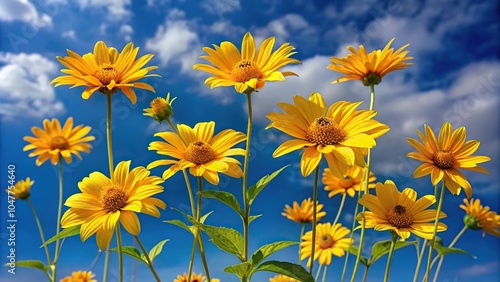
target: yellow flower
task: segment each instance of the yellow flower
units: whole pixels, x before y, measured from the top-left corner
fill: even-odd
[[[487,233],[495,236],[500,237],[500,215],[493,211],[490,211],[490,207],[486,206],[482,206],[479,199],[471,199],[470,203],[467,199],[463,199],[465,205],[459,205],[466,212],[466,216],[464,218],[464,222],[469,229],[476,230],[483,230],[483,237]]]
[[[80,160],[81,158],[80,152],[88,153],[92,146],[86,142],[96,139],[92,136],[86,136],[90,131],[92,127],[80,125],[73,128],[73,118],[69,117],[62,128],[58,119],[53,118],[50,122],[47,118],[43,122],[44,129],[32,127],[31,131],[36,137],[26,136],[22,139],[30,143],[23,148],[23,151],[34,149],[36,149],[28,155],[30,157],[37,156],[36,165],[39,166],[49,159],[54,166],[60,161],[61,157],[68,163],[72,163],[72,154],[76,155]]]
[[[152,100],[150,104],[150,108],[148,108],[144,109],[144,113],[143,115],[152,117],[154,119],[161,123],[162,121],[167,120],[167,122],[172,115],[173,117],[173,109],[172,105],[173,101],[178,97],[176,97],[171,100],[170,99],[170,93],[168,93],[166,97],[167,98],[164,98],[158,97]]]
[[[181,275],[176,276],[178,278],[173,281],[176,282],[202,282],[207,278],[201,274],[201,273],[197,275],[197,274],[193,272],[191,275],[191,277],[190,281],[188,281],[188,275],[189,274],[185,273],[181,276]],[[212,281],[214,280],[212,279],[211,279]]]
[[[299,280],[294,279],[284,275],[279,274],[269,279],[269,282],[299,282]]]
[[[98,247],[103,250],[107,247],[113,235],[116,224],[120,221],[126,231],[133,235],[138,235],[140,231],[140,223],[137,216],[134,212],[139,212],[157,217],[161,216],[158,207],[165,210],[166,206],[164,202],[151,196],[163,192],[161,177],[149,176],[150,172],[143,167],[137,167],[129,171],[131,161],[122,161],[116,166],[111,179],[99,172],[94,172],[77,184],[82,193],[74,194],[66,200],[65,205],[71,208],[61,218],[62,228],[66,228],[81,225],[80,237],[83,242],[95,233]]]
[[[425,135],[417,130],[422,143],[412,138],[408,138],[409,144],[415,148],[418,152],[411,152],[406,155],[410,158],[415,159],[424,163],[415,169],[413,177],[417,178],[430,174],[432,185],[436,185],[439,181],[444,180],[444,184],[452,194],[460,194],[461,187],[464,189],[468,199],[472,196],[472,188],[466,177],[457,168],[490,174],[487,170],[477,164],[486,162],[491,159],[486,156],[470,156],[479,148],[480,142],[475,140],[465,141],[466,135],[466,131],[465,127],[460,127],[453,131],[450,123],[445,122],[441,129],[437,140],[430,126],[424,124]]]
[[[73,271],[71,276],[67,276],[61,279],[60,282],[97,282],[97,280],[91,278],[94,278],[95,274],[94,274],[90,271],[75,271],[74,273]]]
[[[30,196],[30,189],[34,182],[29,177],[25,179],[27,180],[20,180],[16,182],[13,189],[8,189],[6,190],[9,195],[13,195],[14,197],[18,199],[25,200],[29,198]]]
[[[363,45],[359,45],[359,51],[349,45],[347,48],[352,53],[343,58],[332,57],[328,69],[347,75],[332,82],[335,83],[351,80],[359,80],[366,86],[378,84],[387,73],[402,69],[414,64],[405,62],[414,58],[412,57],[406,56],[409,51],[403,51],[409,44],[404,45],[395,52],[394,53],[394,48],[390,48],[391,43],[395,40],[392,38],[383,50],[375,50],[368,54],[367,53]]]
[[[404,240],[410,236],[410,232],[425,239],[432,239],[434,232],[434,223],[430,223],[436,219],[437,210],[433,209],[426,209],[436,202],[434,195],[427,195],[417,200],[417,193],[412,188],[406,188],[400,193],[392,181],[388,180],[383,184],[379,182],[376,185],[376,195],[367,194],[363,195],[358,203],[368,208],[370,212],[362,212],[357,216],[357,220],[361,223],[363,214],[364,214],[366,228],[373,228],[377,231],[390,230],[394,231]],[[445,231],[448,227],[443,223],[439,222],[437,232]],[[446,214],[441,212],[438,218],[445,218]]]
[[[322,224],[318,224],[316,228],[315,251],[314,256],[314,260],[318,259],[319,265],[330,265],[333,255],[340,257],[344,256],[345,252],[349,247],[351,243],[351,239],[346,237],[351,231],[347,228],[338,223],[332,226],[330,222]],[[311,261],[310,259],[312,248],[312,231],[309,231],[303,235],[301,245],[301,260],[308,258],[307,266],[310,266]]]
[[[179,171],[185,169],[189,168],[190,173],[195,176],[203,176],[210,184],[217,185],[219,182],[218,172],[226,174],[232,177],[239,178],[243,176],[239,161],[230,156],[245,155],[245,150],[240,148],[230,148],[245,140],[245,134],[229,129],[222,131],[213,137],[215,124],[212,120],[211,122],[199,122],[192,128],[186,125],[181,124],[177,125],[179,135],[172,132],[159,132],[154,135],[162,138],[167,142],[155,141],[150,143],[149,150],[156,150],[158,154],[165,155],[174,159],[157,160],[149,164],[147,168],[150,169],[162,165],[172,165],[163,172],[163,178],[167,179]]]
[[[144,89],[155,92],[152,86],[143,82],[135,82],[145,77],[156,76],[160,76],[155,74],[147,74],[149,71],[157,69],[157,66],[143,67],[153,56],[153,54],[148,54],[143,56],[136,60],[139,47],[134,48],[134,44],[131,42],[126,45],[120,54],[115,48],[107,46],[103,41],[98,41],[94,47],[94,53],[88,53],[82,56],[70,50],[67,50],[69,57],[63,57],[57,56],[58,61],[67,68],[60,71],[68,75],[58,77],[51,81],[56,87],[60,85],[74,85],[71,87],[84,86],[88,87],[82,93],[82,99],[88,99],[96,91],[106,94],[113,94],[120,89],[135,105],[137,98],[133,88]]]
[[[266,116],[273,122],[266,129],[273,127],[295,138],[284,142],[273,152],[273,157],[278,157],[293,151],[304,148],[301,163],[301,172],[304,177],[308,176],[318,165],[324,153],[333,174],[342,178],[348,167],[356,164],[360,166],[365,166],[363,148],[373,148],[376,144],[375,140],[389,130],[388,126],[372,119],[376,115],[376,111],[362,110],[355,110],[362,102],[353,103],[344,101],[339,101],[333,104],[327,109],[323,97],[318,93],[312,93],[308,100],[300,96],[293,96],[295,105],[284,103],[277,104],[286,112],[282,113],[273,112]]]
[[[231,42],[225,41],[220,44],[220,47],[214,44],[214,49],[207,47],[202,48],[208,55],[199,57],[208,60],[212,65],[204,64],[194,64],[193,69],[204,71],[215,75],[206,79],[204,82],[212,88],[220,86],[234,86],[237,92],[241,93],[247,90],[257,90],[263,88],[266,81],[284,81],[286,76],[297,75],[292,72],[283,72],[279,69],[289,64],[299,64],[298,59],[288,58],[297,52],[292,52],[295,48],[288,43],[282,44],[274,53],[272,51],[275,41],[275,37],[269,37],[263,41],[257,52],[254,39],[248,31],[244,36],[242,41],[241,54],[235,45]]]
[[[365,174],[366,169],[355,165],[348,168],[346,172],[342,178],[337,177],[332,173],[330,168],[326,168],[324,169],[322,181],[325,186],[325,191],[329,191],[328,197],[332,197],[335,195],[339,194],[343,195],[347,193],[350,197],[354,197],[355,193],[359,191],[363,191],[365,187],[364,181],[363,181]],[[369,183],[368,188],[375,188],[375,184],[373,183],[376,179],[375,175],[370,171]]]
[[[282,212],[282,215],[293,221],[300,223],[305,223],[312,222],[313,218],[313,203],[311,199],[312,198],[308,198],[303,200],[300,206],[299,206],[298,202],[294,201],[293,204],[293,208],[288,205],[285,206],[284,212]],[[318,221],[326,215],[326,212],[320,210],[323,208],[323,204],[317,204],[317,210],[316,217]]]

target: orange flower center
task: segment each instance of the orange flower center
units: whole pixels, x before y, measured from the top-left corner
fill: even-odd
[[[350,188],[353,186],[354,182],[354,181],[351,177],[347,176],[345,176],[344,179],[340,180],[340,186],[345,189]]]
[[[331,234],[325,234],[320,237],[319,244],[321,249],[326,249],[331,248],[334,244],[335,242]]]
[[[151,101],[150,106],[154,114],[159,115],[163,115],[164,110],[167,106],[167,103],[165,99],[160,97],[157,97]]]
[[[128,199],[128,197],[124,188],[120,186],[116,185],[113,185],[102,188],[99,194],[99,199],[98,201],[102,208],[108,212],[114,212],[119,210],[125,206]]]
[[[65,137],[60,136],[56,136],[52,138],[51,138],[50,142],[50,146],[49,144],[51,150],[59,149],[60,150],[66,150],[69,148],[69,144]]]
[[[196,141],[189,144],[184,155],[185,159],[189,161],[198,165],[204,164],[209,162],[215,159],[215,152],[210,145],[200,140]]]
[[[398,228],[409,228],[412,224],[413,223],[411,215],[410,215],[406,213],[406,209],[405,207],[400,205],[396,205],[393,210],[392,210],[388,213],[387,218],[390,224]]]
[[[311,124],[308,129],[306,133],[306,139],[311,142],[320,145],[332,145],[337,144],[343,141],[347,136],[346,131],[335,122],[332,118],[325,117],[321,117],[315,119]]]
[[[261,79],[263,75],[259,68],[255,63],[255,62],[248,60],[242,60],[232,69],[231,74],[232,80],[238,82],[243,83],[248,81],[253,78]]]
[[[445,150],[440,150],[433,156],[433,161],[436,166],[441,169],[449,169],[453,167],[455,163],[455,159],[454,157],[449,151]]]
[[[100,66],[99,65],[100,69],[95,73],[95,77],[104,85],[108,85],[112,80],[116,79],[116,76],[117,72],[113,65],[108,64],[104,64]]]

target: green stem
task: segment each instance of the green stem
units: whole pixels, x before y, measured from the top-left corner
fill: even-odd
[[[112,147],[112,135],[111,133],[112,119],[111,94],[106,94],[107,108],[107,121],[106,126],[107,142],[108,164],[110,176],[109,176],[112,181],[113,179],[113,175],[114,167]],[[109,249],[109,245],[108,245],[105,252],[105,256],[103,276],[102,282],[107,282],[107,275],[109,266],[110,254]]]
[[[363,275],[362,282],[365,282],[366,280],[369,269],[369,265],[365,267],[365,270]]]
[[[438,184],[437,184],[435,185],[434,186],[434,195],[436,199],[438,196]],[[436,210],[437,208],[438,202],[435,202],[434,207]]]
[[[344,193],[342,197],[340,205],[336,216],[333,222],[332,226],[335,226],[336,222],[337,223],[341,213],[342,212],[346,197],[347,193]]]
[[[457,234],[453,241],[452,241],[448,247],[448,248],[452,248],[454,245],[458,240],[464,233],[468,228],[465,224],[461,231]],[[441,256],[437,267],[435,273],[433,280],[435,282],[436,282],[442,265],[444,258],[444,256]],[[438,256],[436,256],[432,262],[431,264],[431,268],[435,263],[438,258]]]
[[[313,211],[312,232],[312,241],[310,261],[309,271],[312,275],[314,264],[316,237],[317,215],[317,194],[319,170],[319,163],[315,170],[314,182],[313,191]]]
[[[118,255],[119,273],[119,282],[122,282],[123,280],[123,258],[122,243],[120,229],[120,223],[119,223],[117,224],[116,225],[116,237],[118,249]]]
[[[193,234],[194,237],[192,246],[190,262],[189,261],[188,272],[188,277],[187,281],[191,281],[192,270],[194,262],[195,255],[197,242],[197,232],[194,233],[196,234]]]
[[[351,228],[351,230],[354,230],[356,223],[356,216],[358,212],[359,207],[359,203],[358,202],[361,196],[361,191],[358,191],[358,198],[356,202],[353,220]],[[348,260],[350,253],[348,252],[346,252],[343,268],[341,278],[341,280],[339,281],[343,282],[345,277],[345,275],[347,268]],[[351,232],[350,235],[350,242],[354,242],[353,241],[354,232]]]
[[[361,230],[359,248],[358,246],[358,251],[355,264],[352,275],[351,280],[351,282],[354,282],[359,264],[362,252],[363,245],[364,241],[365,229],[365,219],[364,215],[365,209],[363,206],[362,217],[362,222],[361,226],[362,226]]]
[[[305,223],[302,223],[299,240],[299,264],[302,265],[301,260],[301,249],[302,249],[301,245],[302,239],[305,229]]]
[[[148,254],[148,253],[139,239],[140,238],[136,235],[133,236],[141,249],[146,259],[148,266],[149,267],[157,282],[159,282],[161,281],[152,264],[152,262]]]
[[[210,281],[210,277],[204,249],[204,246],[200,230],[196,227],[195,229],[197,233],[196,236],[198,241],[200,254],[207,279],[207,281]],[[196,221],[199,222],[201,218],[202,200],[201,192],[203,191],[202,177],[200,175],[198,178],[198,185],[197,202]]]
[[[388,282],[389,275],[392,258],[394,251],[396,243],[397,237],[397,233],[396,233],[393,231],[391,231],[392,238],[390,247],[388,255],[388,259],[387,261],[384,279],[384,282]]]
[[[59,234],[60,230],[60,225],[62,208],[63,194],[63,183],[62,162],[62,157],[60,156],[58,169],[59,175],[59,191],[58,210],[57,215],[56,232],[56,236]],[[53,273],[52,277],[55,282],[56,280],[56,266],[58,259],[60,250],[60,240],[58,239],[57,238],[56,243],[54,256],[53,265]]]
[[[442,183],[441,191],[439,199],[434,226],[434,228],[432,240],[429,248],[429,252],[428,257],[426,270],[424,278],[424,282],[427,282],[430,274],[430,268],[432,256],[432,254],[434,247],[435,239],[438,228],[439,218],[442,207],[445,189],[444,179]]]
[[[315,281],[317,281],[319,277],[321,270],[321,269],[323,265],[319,264],[319,266],[315,276]]]
[[[328,265],[325,265],[325,267],[323,271],[322,282],[325,282],[326,280],[326,276]]]
[[[26,199],[26,200],[31,209],[38,227],[42,243],[43,244],[46,242],[45,239],[43,230],[37,214],[35,208],[29,199],[30,198]],[[44,245],[44,247],[48,264],[50,265],[51,264],[51,260],[49,251],[47,245]]]
[[[246,137],[246,141],[244,161],[243,177],[242,190],[244,209],[243,227],[244,231],[244,245],[243,256],[245,263],[248,259],[249,223],[249,218],[250,208],[247,197],[248,177],[248,168],[250,149],[250,145],[252,130],[252,123],[253,117],[251,95],[254,89],[249,89],[245,91],[247,99],[248,115],[248,119]],[[246,281],[246,277],[243,277],[242,281]]]
[[[423,255],[425,251],[425,247],[427,243],[427,240],[425,239],[422,245],[422,247],[419,254],[416,268],[413,280],[413,282],[416,282],[418,278],[418,275],[420,271],[421,263],[423,259]]]

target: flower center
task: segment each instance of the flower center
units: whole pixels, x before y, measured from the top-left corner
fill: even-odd
[[[363,77],[362,82],[365,86],[370,86],[371,84],[376,85],[380,83],[382,79],[382,77],[378,74],[371,72],[370,73]]]
[[[105,64],[101,65],[99,70],[95,73],[95,77],[104,85],[108,85],[112,80],[116,78],[116,74],[117,74],[116,70],[113,65],[108,64]]]
[[[165,99],[160,97],[157,97],[151,101],[150,106],[154,114],[159,115],[163,115],[163,112],[166,107],[167,107],[167,103]]]
[[[189,161],[198,165],[204,164],[209,162],[215,159],[215,153],[211,146],[200,140],[196,141],[189,144],[184,155],[185,159]]]
[[[321,117],[315,119],[311,124],[308,129],[306,133],[306,137],[309,142],[315,143],[319,145],[332,145],[337,144],[343,141],[347,136],[346,131],[337,124],[333,119],[325,117]]]
[[[449,169],[453,167],[455,163],[455,159],[453,155],[449,152],[445,150],[439,150],[435,155],[433,158],[433,161],[436,166],[441,169]]]
[[[248,60],[242,60],[233,68],[231,72],[231,76],[234,81],[241,82],[241,83],[246,82],[253,78],[261,79],[263,74],[255,63],[255,62]]]
[[[327,249],[334,245],[334,240],[331,234],[325,234],[321,236],[319,244],[321,249]]]
[[[406,209],[405,207],[400,205],[396,205],[393,210],[391,210],[387,216],[389,223],[394,226],[398,228],[407,228],[411,226],[413,222],[411,215],[406,214]]]
[[[51,150],[59,149],[60,150],[65,150],[69,148],[69,144],[66,139],[66,138],[61,136],[57,136],[50,139],[50,146]]]
[[[99,194],[99,199],[98,201],[102,208],[108,212],[114,212],[119,210],[125,206],[128,199],[128,197],[124,188],[120,186],[116,185],[113,185],[102,188]]]
[[[345,176],[344,179],[340,180],[340,186],[345,189],[350,188],[353,186],[354,182],[354,181],[351,177],[347,176]]]

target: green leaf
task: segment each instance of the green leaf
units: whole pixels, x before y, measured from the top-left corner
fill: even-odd
[[[163,221],[163,222],[175,225],[182,228],[186,230],[192,234],[194,233],[194,229],[193,231],[192,228],[194,226],[189,226],[187,225],[182,221],[175,219],[173,220],[167,220]]]
[[[79,234],[80,234],[80,229],[81,225],[77,225],[79,226],[75,226],[64,229],[60,232],[46,241],[41,247],[43,247],[59,239],[61,239]]]
[[[249,216],[249,223],[250,223],[254,220],[262,216],[262,214],[258,214],[260,215],[255,215]]]
[[[236,255],[240,260],[244,261],[243,257],[244,241],[242,235],[237,230],[229,228],[223,227],[217,227],[198,223],[199,228],[207,234],[210,238],[213,243],[222,250],[229,253]]]
[[[287,262],[275,261],[267,261],[258,266],[255,271],[268,271],[276,273],[285,275],[303,282],[314,282],[314,279],[309,272],[300,265]]]
[[[256,184],[251,186],[247,191],[247,196],[249,203],[251,206],[253,202],[257,196],[262,190],[262,189],[266,187],[270,181],[274,179],[279,173],[287,167],[290,165],[287,165],[276,171],[261,178]]]
[[[43,262],[36,260],[25,260],[23,261],[16,261],[15,264],[16,266],[29,268],[33,268],[41,270],[46,273],[49,268],[49,266],[45,266]],[[4,265],[6,266],[10,265],[8,263]]]
[[[356,256],[358,255],[358,247],[351,245],[348,250],[349,252],[350,253]],[[362,256],[360,258],[360,262],[366,266],[366,267],[370,265],[369,264],[368,259]]]
[[[200,217],[200,223],[204,223],[207,217],[211,214],[212,214],[213,211],[209,212],[206,214]]]
[[[387,241],[382,241],[375,243],[372,247],[372,254],[370,259],[369,262],[370,266],[372,264],[390,251],[391,240],[385,240]],[[404,247],[417,244],[417,241],[397,241],[394,250]]]
[[[255,267],[256,266],[260,263],[266,258],[272,254],[280,250],[290,246],[293,245],[298,244],[297,242],[289,241],[278,241],[280,242],[276,242],[265,245],[261,247],[251,256],[250,260],[251,264]]]
[[[468,255],[475,259],[477,258],[464,250],[457,248],[451,248],[440,245],[436,245],[435,243],[434,249],[437,251],[440,256],[444,256],[450,254],[463,254]]]
[[[136,248],[132,246],[123,246],[122,248],[122,252],[148,265],[147,261],[144,255]],[[118,252],[118,248],[113,248],[108,251],[117,252]]]
[[[225,191],[213,190],[204,190],[206,191],[199,192],[203,197],[216,199],[225,204],[234,210],[242,217],[244,216],[243,212],[239,203],[234,195],[230,193]]]
[[[161,241],[152,248],[149,252],[149,257],[151,261],[152,263],[154,259],[158,254],[160,254],[162,250],[164,245],[170,239],[166,239]]]
[[[244,275],[245,277],[247,273],[250,268],[250,264],[248,262],[244,262],[239,264],[229,266],[225,268],[224,269],[225,272],[232,273],[236,275],[237,275],[241,280]]]

